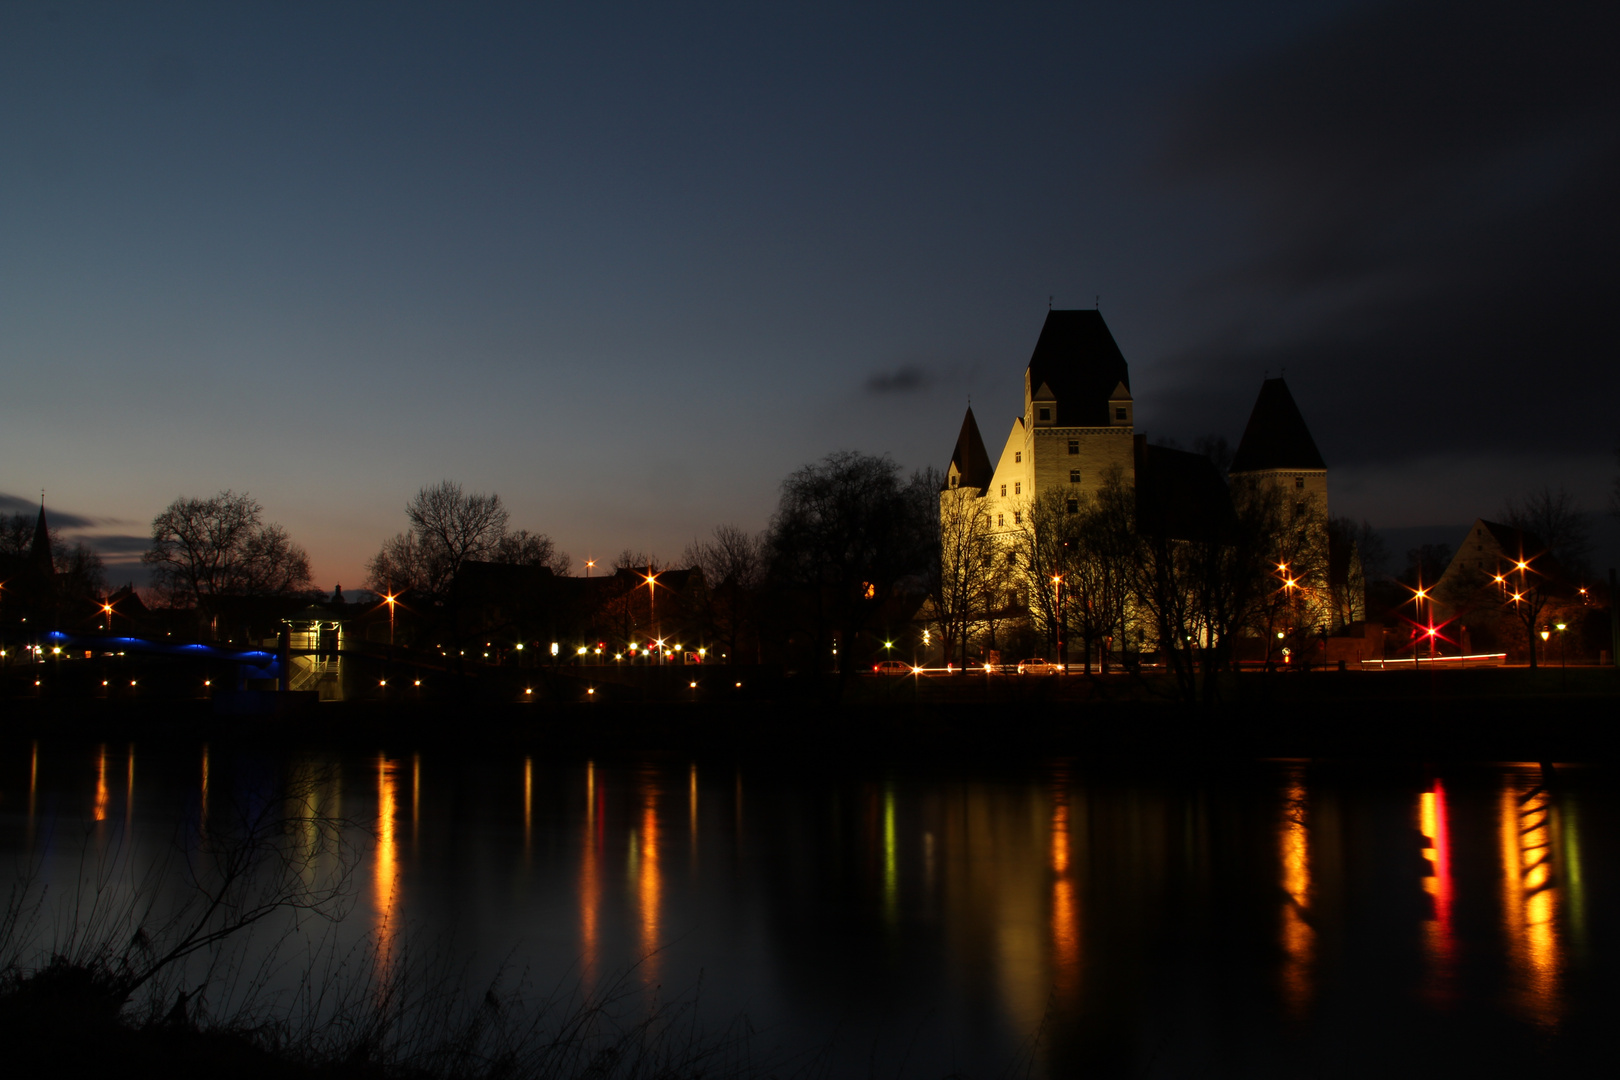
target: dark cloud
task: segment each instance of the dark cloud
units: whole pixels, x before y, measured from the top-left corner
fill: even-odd
[[[876,395],[917,392],[924,389],[932,382],[932,378],[927,371],[917,365],[905,364],[890,372],[874,374],[866,382],[865,387],[868,393]]]
[[[47,504],[46,508],[48,520],[53,529],[62,528],[72,529],[92,527],[100,523],[97,519],[82,516],[59,510]],[[31,516],[37,513],[40,505],[37,500],[20,497],[0,492],[0,513],[23,513]]]
[[[1613,442],[1617,334],[1610,310],[1618,283],[1614,253],[1620,240],[1620,67],[1612,59],[1620,33],[1620,7],[1592,4],[1475,3],[1402,3],[1359,11],[1286,50],[1265,56],[1193,89],[1183,101],[1161,168],[1172,180],[1235,200],[1247,223],[1237,258],[1189,299],[1208,331],[1172,361],[1193,377],[1171,420],[1193,425],[1214,394],[1228,412],[1245,414],[1262,371],[1284,368],[1328,454],[1343,461],[1443,451],[1604,453]]]
[[[101,554],[107,556],[115,562],[130,558],[137,558],[147,550],[151,543],[151,537],[128,534],[103,534],[85,537],[84,542]]]

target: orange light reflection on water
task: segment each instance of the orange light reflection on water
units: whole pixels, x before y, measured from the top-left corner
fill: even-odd
[[[1313,990],[1311,968],[1314,957],[1314,931],[1308,922],[1310,894],[1309,840],[1307,818],[1307,795],[1302,776],[1296,773],[1290,781],[1286,793],[1279,833],[1282,890],[1286,895],[1281,924],[1281,943],[1283,954],[1282,983],[1286,1007],[1297,1016],[1304,1013],[1309,1005]]]
[[[106,779],[106,749],[103,745],[99,747],[97,763],[97,777],[93,810],[94,821],[100,822],[106,820],[109,797]]]
[[[1072,1000],[1079,989],[1080,947],[1079,920],[1075,883],[1070,873],[1070,811],[1067,788],[1060,782],[1055,791],[1052,811],[1050,856],[1053,875],[1051,919],[1051,932],[1053,944],[1054,988],[1060,996]]]
[[[1510,775],[1504,782],[1499,804],[1499,823],[1502,853],[1503,882],[1502,913],[1516,1003],[1520,1012],[1530,1020],[1545,1025],[1555,1025],[1561,1015],[1560,977],[1562,965],[1561,944],[1556,924],[1559,912],[1559,894],[1552,864],[1553,807],[1543,784],[1528,785]]]
[[[377,841],[374,870],[373,899],[376,916],[376,941],[378,964],[378,981],[386,990],[387,978],[393,963],[393,943],[397,933],[396,916],[399,871],[397,859],[396,812],[396,763],[379,754],[377,761],[378,780]]]
[[[662,885],[660,862],[660,829],[658,817],[656,777],[643,776],[643,804],[640,822],[639,851],[636,876],[638,906],[641,925],[640,944],[648,981],[656,983],[658,975],[655,953],[659,946]]]
[[[199,829],[199,833],[206,834],[209,809],[210,764],[208,744],[202,745]]]

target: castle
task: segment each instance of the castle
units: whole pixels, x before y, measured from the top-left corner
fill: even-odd
[[[1070,514],[1098,495],[1114,476],[1135,491],[1137,529],[1154,529],[1178,539],[1204,516],[1231,512],[1227,484],[1242,479],[1272,487],[1282,494],[1297,521],[1305,513],[1321,533],[1321,557],[1294,579],[1298,587],[1321,595],[1325,612],[1328,594],[1347,585],[1347,551],[1329,552],[1327,467],[1283,378],[1267,378],[1225,475],[1209,456],[1151,444],[1136,429],[1128,364],[1098,310],[1051,310],[1024,373],[1024,413],[1013,420],[993,465],[971,407],[964,418],[941,493],[942,509],[969,500],[984,513],[991,536],[1007,542],[1032,525],[1032,505],[1050,493]],[[1333,603],[1332,631],[1361,616],[1353,609],[1365,605]],[[1325,617],[1312,616],[1313,628]]]

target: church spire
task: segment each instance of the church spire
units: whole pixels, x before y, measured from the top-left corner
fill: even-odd
[[[52,557],[49,531],[42,492],[41,504],[29,554],[29,560],[39,571],[48,576],[54,575],[54,562]]]

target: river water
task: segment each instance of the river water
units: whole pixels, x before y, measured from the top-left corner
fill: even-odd
[[[1595,1046],[1616,999],[1616,800],[1605,772],[1508,764],[1444,770],[1275,761],[1207,766],[1036,761],[983,768],[669,759],[600,761],[518,752],[322,754],[40,740],[0,744],[0,854],[36,887],[49,886],[43,924],[59,935],[69,899],[96,885],[114,893],[175,858],[210,820],[299,776],[319,776],[323,811],[341,817],[356,858],[342,936],[375,941],[372,963],[387,964],[404,941],[431,940],[465,961],[475,983],[502,966],[540,989],[657,988],[661,998],[696,1002],[702,1022],[721,1026],[746,1013],[757,1045],[816,1057],[830,1075],[1277,1075],[1428,1074],[1576,1061]]]

